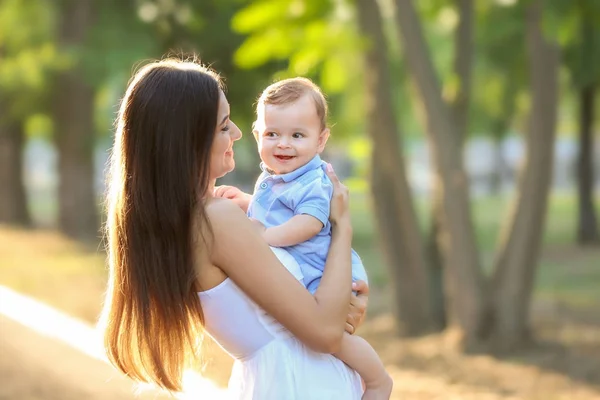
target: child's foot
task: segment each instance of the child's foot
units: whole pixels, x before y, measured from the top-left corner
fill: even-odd
[[[392,390],[393,386],[393,382],[392,378],[388,375],[386,375],[386,379],[379,383],[375,385],[372,384],[367,386],[362,396],[362,400],[389,400]]]

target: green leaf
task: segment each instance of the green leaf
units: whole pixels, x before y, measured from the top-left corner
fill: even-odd
[[[248,38],[238,49],[234,55],[234,61],[239,67],[249,69],[259,67],[274,58],[284,58],[289,56],[293,48],[290,38],[285,35],[281,30],[273,28],[259,34],[254,35]]]
[[[320,47],[313,46],[309,47],[305,47],[300,50],[291,56],[289,68],[295,75],[309,75],[315,72],[318,66],[322,61],[324,57],[323,51]]]
[[[254,3],[237,13],[232,20],[231,25],[234,30],[239,33],[249,33],[269,28],[272,23],[279,20],[286,15],[286,11],[289,5],[289,1],[263,1],[261,2]]]
[[[347,67],[344,63],[343,60],[337,57],[330,57],[325,60],[321,74],[321,80],[324,90],[327,92],[335,93],[343,91],[348,83]]]

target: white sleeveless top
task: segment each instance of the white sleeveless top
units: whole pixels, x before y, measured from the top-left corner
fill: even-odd
[[[236,360],[229,384],[230,393],[234,399],[255,400],[283,399],[296,400],[360,399],[362,394],[360,376],[332,355],[316,353],[306,347],[286,329],[245,295],[231,279],[227,278],[222,283],[211,289],[199,293],[205,320],[205,330],[222,348]],[[283,249],[271,248],[278,258],[298,280],[302,281],[302,275],[295,259]]]

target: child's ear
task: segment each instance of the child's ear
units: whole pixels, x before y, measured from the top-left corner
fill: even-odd
[[[330,135],[330,129],[328,128],[324,128],[321,132],[319,136],[318,147],[318,154],[322,153],[324,149],[328,139]]]
[[[254,137],[257,142],[259,141],[258,135],[259,133],[257,127],[257,121],[254,121],[252,124],[252,132]]]

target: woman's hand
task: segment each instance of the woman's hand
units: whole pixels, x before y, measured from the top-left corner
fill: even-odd
[[[333,224],[338,224],[342,221],[348,222],[348,226],[350,226],[349,221],[350,221],[349,204],[349,192],[347,187],[340,182],[331,165],[327,163],[326,172],[333,184],[333,195],[331,200],[330,219]]]
[[[362,281],[357,281],[352,284],[352,289],[357,292],[357,295],[352,294],[350,305],[350,309],[346,323],[346,332],[353,334],[356,330],[364,321],[366,313],[368,302],[369,288],[366,282]]]

